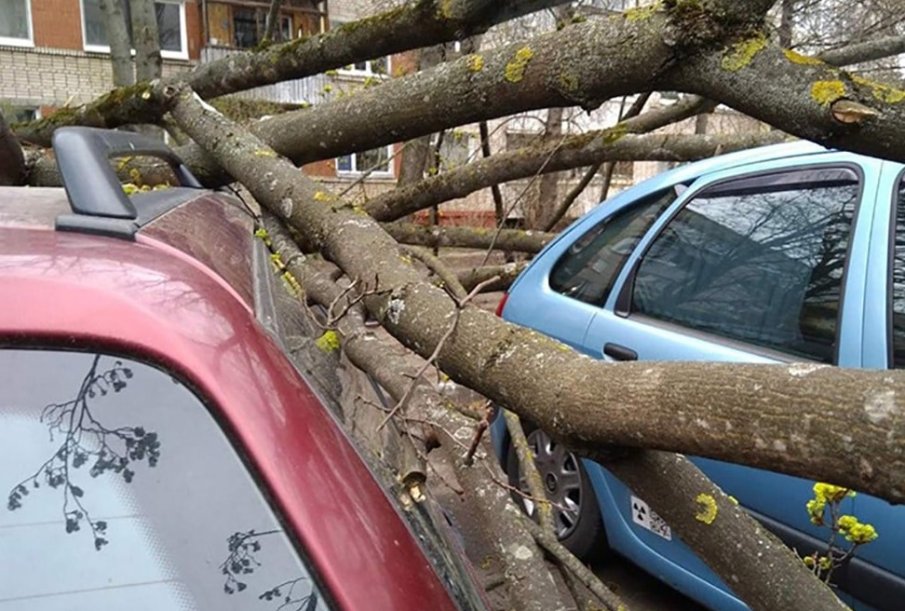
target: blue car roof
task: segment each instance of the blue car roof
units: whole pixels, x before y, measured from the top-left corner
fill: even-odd
[[[677,183],[696,178],[713,171],[729,169],[748,164],[776,159],[787,158],[830,152],[830,150],[818,144],[808,141],[800,140],[791,142],[753,148],[705,159],[677,167],[652,177],[652,181]],[[639,183],[635,188],[645,183]]]

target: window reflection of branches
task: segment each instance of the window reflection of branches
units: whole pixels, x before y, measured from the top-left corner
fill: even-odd
[[[731,185],[719,187],[695,197],[667,226],[647,252],[637,274],[632,311],[670,322],[825,362],[833,361],[836,321],[840,301],[843,270],[859,189],[851,171],[836,180],[793,184],[794,180],[751,187],[751,178],[740,181],[745,187],[734,192]]]
[[[54,489],[63,488],[63,514],[67,534],[79,531],[83,522],[91,529],[96,550],[100,551],[108,542],[106,535],[107,523],[102,520],[93,520],[84,502],[84,489],[75,483],[73,471],[91,463],[88,473],[93,478],[109,472],[121,475],[126,483],[131,483],[135,473],[130,467],[135,462],[146,461],[149,467],[155,467],[161,453],[157,433],[145,431],[142,427],[120,427],[110,430],[95,418],[89,406],[89,400],[112,392],[117,393],[124,389],[133,373],[118,360],[106,371],[98,373],[99,353],[94,358],[75,398],[66,402],[49,404],[42,410],[41,421],[47,424],[52,439],[61,434],[64,440],[54,454],[31,475],[15,486],[9,493],[7,509],[12,511],[22,508],[30,489],[39,489],[42,483]]]
[[[235,532],[226,539],[229,553],[219,569],[225,577],[223,589],[226,594],[231,595],[245,591],[249,585],[243,580],[263,564],[258,559],[257,554],[262,551],[262,538],[283,532],[278,530],[258,531],[253,529],[245,532]],[[259,600],[268,602],[272,601],[280,603],[274,611],[314,611],[318,609],[319,595],[309,577],[304,575],[296,578],[287,580],[270,587],[258,596]]]
[[[895,232],[893,246],[891,270],[892,279],[891,292],[892,345],[893,367],[898,368],[905,367],[905,178],[899,183],[895,206]]]

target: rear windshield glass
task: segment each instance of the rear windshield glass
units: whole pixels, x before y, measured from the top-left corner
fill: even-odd
[[[7,502],[0,514],[0,610],[65,611],[114,609],[181,610],[225,610],[326,609],[319,591],[252,476],[206,407],[178,379],[141,363],[100,354],[0,349],[0,488]]]

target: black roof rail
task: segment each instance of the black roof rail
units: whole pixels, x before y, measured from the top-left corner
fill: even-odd
[[[186,189],[204,189],[177,155],[163,142],[137,133],[84,127],[65,127],[55,130],[52,140],[58,166],[73,214],[61,215],[56,219],[56,229],[66,231],[76,231],[131,238],[140,227],[187,198]],[[181,186],[142,195],[143,203],[137,208],[124,191],[121,182],[110,163],[110,158],[120,156],[152,156],[168,162]]]

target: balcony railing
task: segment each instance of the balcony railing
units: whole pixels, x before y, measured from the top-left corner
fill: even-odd
[[[304,103],[313,104],[322,102],[325,98],[325,86],[328,82],[328,78],[321,74],[299,79],[291,80],[252,89],[234,94],[243,98],[265,100],[274,102],[298,104]],[[242,51],[231,47],[213,46],[203,47],[201,53],[201,62],[206,63],[224,58]]]

